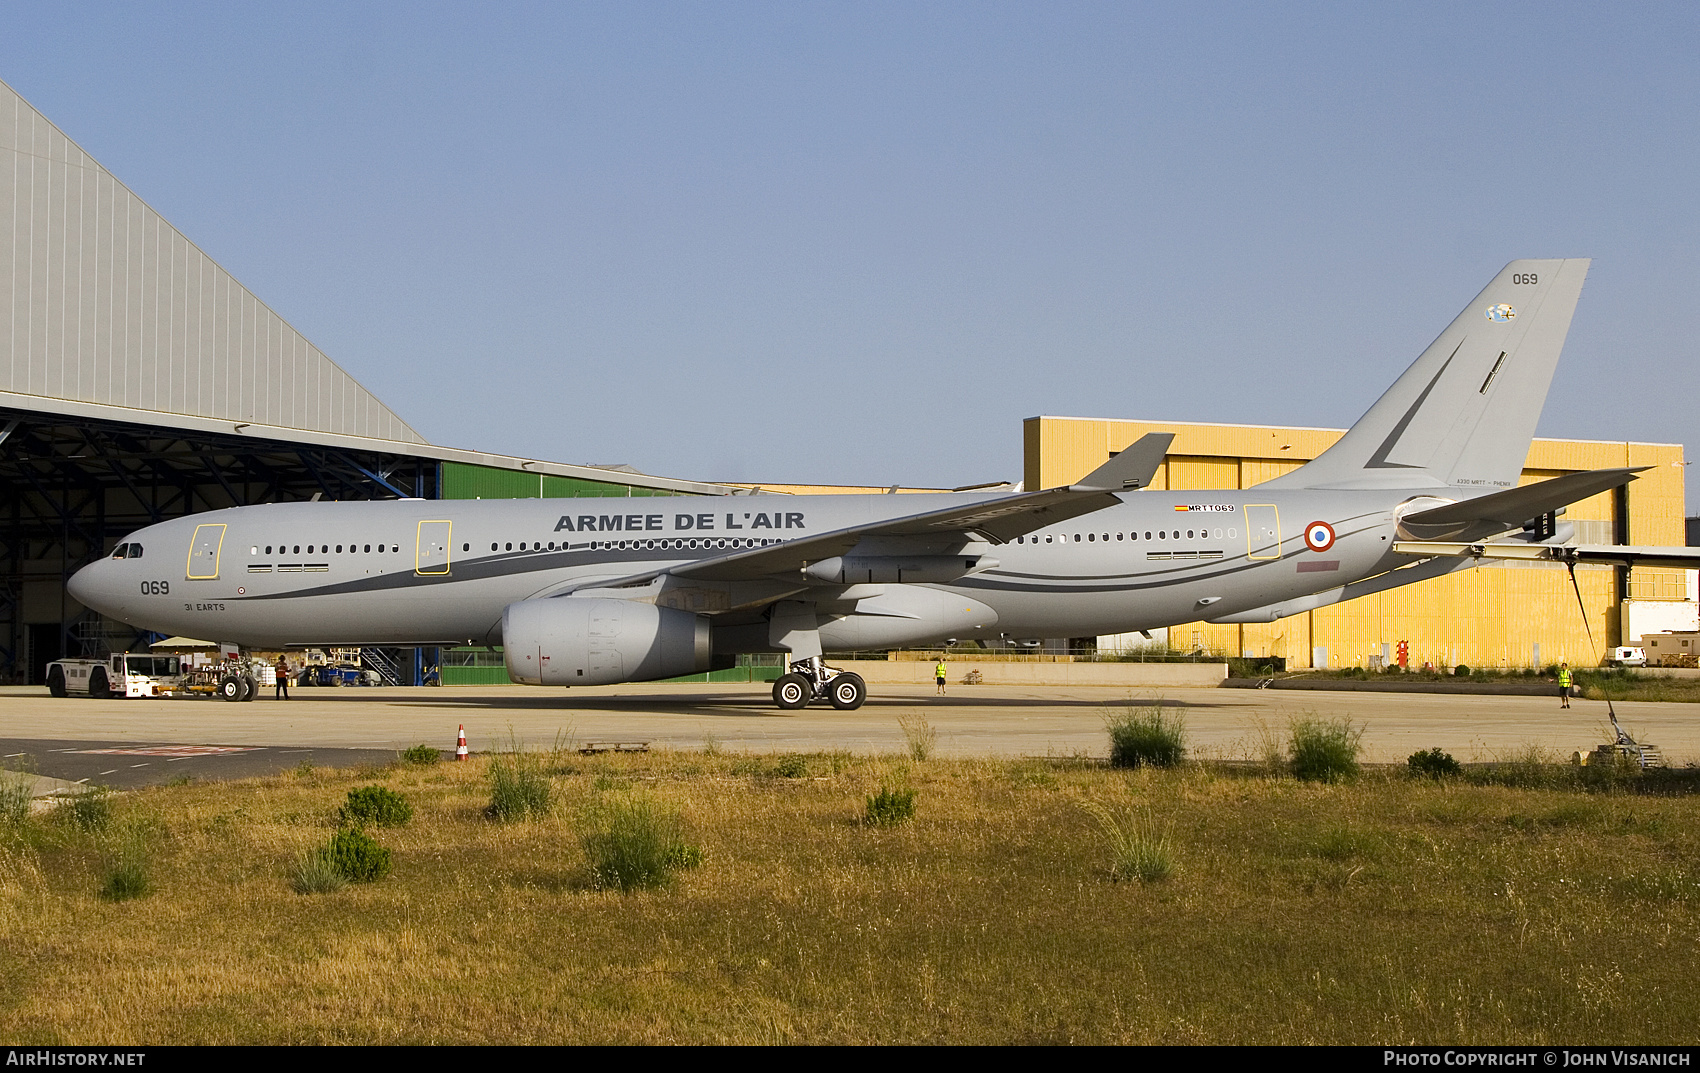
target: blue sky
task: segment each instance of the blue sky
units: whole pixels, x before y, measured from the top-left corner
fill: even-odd
[[[1689,4],[628,4],[6,4],[0,76],[434,442],[565,461],[618,462],[685,478],[951,485],[1021,476],[1021,418],[1042,414],[1348,426],[1508,259],[1589,255],[1595,262],[1539,432],[1546,436],[1683,442],[1698,439],[1700,6]]]

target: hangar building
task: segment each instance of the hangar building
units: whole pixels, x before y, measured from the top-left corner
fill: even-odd
[[[81,608],[65,591],[65,579],[137,528],[173,517],[235,505],[313,499],[723,495],[730,488],[600,467],[566,465],[434,446],[162,217],[8,86],[0,82],[0,683],[40,682],[50,659],[140,647],[154,638]],[[369,661],[394,681],[416,680],[422,658],[410,651],[371,652]]]
[[[1385,665],[1396,659],[1399,642],[1407,642],[1409,666],[1515,668],[1595,664],[1611,646],[1637,643],[1641,633],[1697,629],[1696,571],[1581,567],[1576,571],[1589,626],[1585,625],[1566,571],[1549,564],[1501,563],[1418,583],[1264,624],[1222,625],[1199,622],[1172,627],[1160,641],[1175,649],[1285,659],[1288,669]],[[1028,489],[1072,483],[1148,432],[1174,432],[1176,439],[1148,494],[1191,489],[1246,489],[1295,469],[1333,444],[1345,430],[1041,416],[1024,422],[1024,481]],[[1652,467],[1628,486],[1571,505],[1563,520],[1574,523],[1578,542],[1604,544],[1685,545],[1683,447],[1671,444],[1538,439],[1533,443],[1520,480],[1525,484],[1583,470],[1629,466]],[[1138,634],[1097,638],[1099,649],[1129,648],[1151,643]],[[1307,519],[1281,519],[1284,535],[1296,538]]]

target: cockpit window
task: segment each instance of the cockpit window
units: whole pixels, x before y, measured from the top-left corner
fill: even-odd
[[[143,546],[138,543],[131,543],[129,546],[128,558],[136,559],[143,557]]]
[[[111,557],[115,559],[121,559],[126,558],[129,545],[126,543],[117,546],[112,553]]]

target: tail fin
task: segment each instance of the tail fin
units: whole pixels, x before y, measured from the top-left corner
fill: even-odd
[[[1264,487],[1355,488],[1516,487],[1589,264],[1588,259],[1518,260],[1508,264],[1341,439],[1306,466],[1265,483]]]

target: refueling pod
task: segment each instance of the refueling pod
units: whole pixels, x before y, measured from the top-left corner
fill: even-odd
[[[711,628],[709,618],[685,611],[626,600],[564,597],[511,603],[504,611],[502,631],[506,668],[511,680],[526,684],[557,685],[599,685],[660,679],[701,672],[711,668]]]
[[[835,556],[811,563],[802,570],[803,574],[811,580],[830,584],[933,583],[948,583],[964,576],[997,567],[998,560],[979,554],[962,555],[911,555]]]

